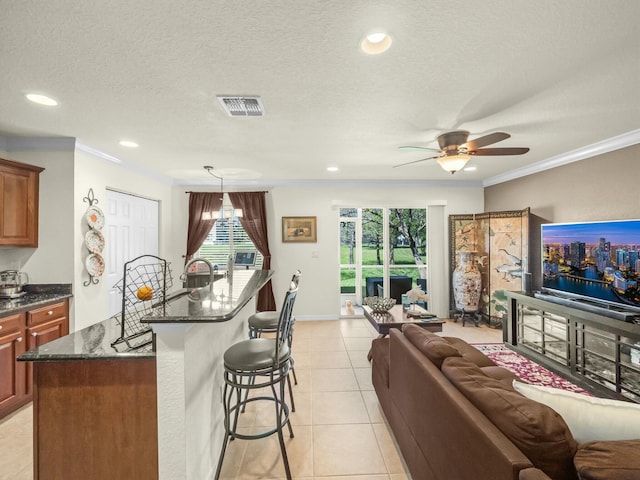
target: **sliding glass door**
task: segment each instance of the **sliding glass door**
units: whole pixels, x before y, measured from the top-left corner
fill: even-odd
[[[426,218],[427,210],[411,208],[340,208],[340,265],[341,301],[343,309],[346,301],[350,301],[355,305],[361,305],[364,297],[376,295],[395,298],[399,301],[401,294],[418,285],[426,291],[427,285]]]

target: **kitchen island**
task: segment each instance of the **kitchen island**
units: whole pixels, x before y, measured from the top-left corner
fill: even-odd
[[[141,320],[153,329],[156,345],[133,349],[114,348],[112,344],[122,333],[117,319],[108,319],[20,355],[20,360],[34,363],[34,479],[104,478],[185,479],[212,478],[223,436],[221,394],[224,349],[247,336],[246,318],[255,311],[255,298],[259,290],[271,278],[271,271],[238,271],[228,278],[220,279],[209,288],[179,291],[167,296],[169,302]]]

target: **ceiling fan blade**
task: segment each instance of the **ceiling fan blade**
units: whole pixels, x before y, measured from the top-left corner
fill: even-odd
[[[483,136],[467,142],[466,146],[469,151],[478,149],[478,148],[496,143],[510,138],[509,134],[502,132],[495,132],[490,134]]]
[[[440,150],[432,148],[427,147],[411,146],[400,146],[399,148],[400,150],[413,151],[427,151],[440,152]]]
[[[420,162],[433,159],[438,158],[441,156],[439,155],[437,156],[429,157],[413,161],[395,165],[391,168],[395,168],[404,166],[417,163]]]
[[[531,149],[524,147],[512,147],[510,148],[490,148],[468,151],[468,154],[475,156],[490,156],[513,155],[521,155],[526,153]]]

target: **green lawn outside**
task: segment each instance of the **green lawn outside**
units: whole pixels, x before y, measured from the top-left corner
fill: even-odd
[[[414,265],[415,261],[413,256],[409,247],[396,247],[394,250],[394,257],[395,265]],[[372,247],[364,247],[363,245],[362,252],[363,257],[362,262],[363,265],[377,265],[376,249]],[[349,247],[341,244],[340,261],[341,264],[349,264]],[[423,263],[426,263],[426,255],[422,255],[422,259]],[[382,250],[380,254],[382,257]]]

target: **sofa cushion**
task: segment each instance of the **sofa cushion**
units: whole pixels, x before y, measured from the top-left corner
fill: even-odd
[[[513,385],[516,391],[529,398],[542,403],[548,406],[561,415],[568,425],[575,439],[580,443],[592,441],[619,440],[640,439],[640,405],[624,401],[599,398],[545,386],[523,384],[516,381]]]
[[[640,444],[640,440],[623,440],[619,441],[588,442],[580,445],[574,459],[576,469],[581,480],[631,480],[640,478]]]
[[[481,371],[487,376],[494,379],[499,380],[503,385],[509,389],[513,389],[513,381],[521,381],[517,375],[511,371],[503,367],[497,366],[483,366],[485,367],[480,367]]]
[[[446,337],[440,337],[446,340],[459,351],[462,357],[469,360],[480,367],[491,366],[497,365],[488,357],[480,351],[460,338],[444,336]]]
[[[460,357],[460,352],[448,342],[439,336],[433,333],[427,331],[417,325],[409,324],[403,325],[403,333],[413,345],[417,348],[435,365],[440,369],[444,359],[453,356]]]
[[[496,379],[486,376],[480,368],[469,360],[450,357],[443,362],[442,372],[462,394],[466,397],[531,460],[534,465],[555,480],[576,478],[573,457],[577,449],[577,445],[563,419],[549,407],[524,397]]]

